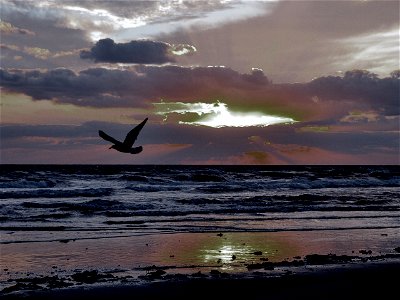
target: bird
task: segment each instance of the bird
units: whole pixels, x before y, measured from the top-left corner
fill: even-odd
[[[114,149],[120,152],[124,153],[137,154],[143,151],[143,147],[142,146],[136,147],[132,147],[138,136],[140,132],[146,123],[148,119],[147,117],[146,119],[139,124],[130,131],[129,132],[126,136],[123,142],[118,141],[101,130],[99,130],[99,136],[105,140],[110,142],[114,144],[108,149]]]

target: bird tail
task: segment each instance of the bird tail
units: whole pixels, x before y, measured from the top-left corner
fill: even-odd
[[[143,151],[143,147],[141,146],[137,147],[131,148],[130,153],[133,154],[137,154]]]

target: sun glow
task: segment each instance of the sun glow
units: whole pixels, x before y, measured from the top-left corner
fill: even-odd
[[[178,44],[176,45],[171,45],[172,51],[171,49],[172,54],[179,56],[184,55],[189,53],[193,53],[197,51],[197,50],[194,46],[186,44]]]
[[[180,124],[199,125],[217,128],[226,127],[247,127],[254,126],[263,127],[276,124],[292,123],[296,122],[294,119],[286,117],[267,115],[257,112],[232,112],[225,103],[217,102],[212,104],[199,102],[195,103],[191,103],[173,102],[169,103],[163,102],[158,103],[154,103],[157,110],[155,114],[164,115],[166,120],[169,114],[175,113],[183,115],[193,113],[197,114],[200,117],[196,120],[190,121],[179,121]]]

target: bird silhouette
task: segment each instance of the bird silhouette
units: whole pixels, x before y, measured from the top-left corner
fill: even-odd
[[[149,118],[147,118],[134,128],[126,135],[125,140],[121,142],[108,135],[104,132],[100,130],[99,131],[99,136],[105,140],[110,142],[114,144],[108,149],[114,149],[120,152],[133,154],[137,154],[143,151],[143,147],[142,146],[136,147],[132,147],[138,136],[148,119]]]

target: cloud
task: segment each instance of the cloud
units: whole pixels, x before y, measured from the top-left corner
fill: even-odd
[[[37,58],[43,59],[47,59],[51,54],[49,50],[47,49],[36,47],[25,47],[24,50],[24,52],[33,56]]]
[[[385,1],[383,6],[381,1],[277,1],[272,7],[272,12],[258,17],[250,18],[243,22],[234,22],[227,24],[220,24],[215,28],[193,28],[157,36],[157,39],[173,42],[178,41],[196,45],[200,52],[195,56],[181,58],[183,62],[188,65],[222,64],[242,72],[253,66],[262,67],[275,82],[306,82],[317,76],[325,74],[334,74],[338,71],[359,68],[371,70],[383,77],[394,68],[399,65],[399,57],[397,49],[399,44],[399,1]],[[393,28],[397,30],[396,38]]]
[[[337,149],[330,150],[323,147],[304,146],[293,144],[287,144],[281,145],[277,144],[274,145],[275,151],[280,155],[270,155],[270,163],[273,164],[318,165],[326,165],[324,164],[332,165],[340,163],[345,165],[370,164],[395,164],[398,160],[396,157],[396,152],[392,149],[388,149],[384,151],[381,149],[375,149],[368,151],[363,151],[357,154],[339,150]]]
[[[329,126],[318,126],[308,125],[303,127],[302,127],[298,129],[300,133],[301,132],[329,132],[330,129]]]
[[[91,45],[86,36],[85,25],[79,28],[73,29],[64,26],[65,17],[57,11],[50,7],[45,7],[48,2],[16,1],[11,1],[5,0],[1,2],[1,20],[9,23],[16,27],[28,29],[36,35],[6,34],[1,33],[1,44],[12,45],[19,47],[21,53],[16,54],[10,53],[11,51],[2,51],[2,61],[1,66],[13,68],[53,68],[62,66],[66,66],[79,69],[86,68],[88,64],[80,59],[79,55],[56,55],[75,51],[77,49],[86,49]],[[39,51],[33,51],[34,48],[49,50],[49,55],[40,54],[40,59],[26,52],[28,51],[37,55]],[[23,61],[16,62],[12,58],[16,55],[24,57]],[[52,1],[53,5],[57,2]]]
[[[2,86],[11,91],[24,93],[36,100],[48,99],[60,103],[69,103],[79,106],[110,107],[114,106],[119,107],[130,105],[134,107],[142,105],[128,100],[135,100],[135,97],[127,99],[122,96],[130,91],[130,80],[134,80],[137,74],[129,72],[125,72],[102,69],[88,69],[77,74],[70,70],[62,68],[42,72],[38,70],[30,71],[17,70],[12,72],[1,70],[0,77]]]
[[[197,51],[197,50],[194,46],[186,44],[177,44],[175,45],[171,45],[171,50],[172,54],[179,56],[189,54],[191,54]]]
[[[32,138],[55,138],[53,139],[70,138],[95,137],[97,133],[96,128],[97,123],[88,122],[82,125],[33,125],[11,124],[4,124],[0,127],[3,140],[9,139],[25,137]]]
[[[20,47],[19,47],[15,45],[11,45],[3,44],[4,43],[0,44],[0,48],[3,50],[9,50],[20,51]]]
[[[33,57],[44,60],[51,58],[55,58],[59,57],[76,55],[80,53],[83,49],[75,49],[70,51],[66,51],[52,52],[49,49],[37,47],[30,47],[26,46],[22,47],[16,45],[8,44],[0,44],[0,48],[4,50],[14,51],[22,53],[33,56]]]
[[[381,111],[385,115],[396,115],[400,114],[399,98],[400,80],[390,77],[379,79],[376,74],[370,72],[365,70],[353,70],[345,72],[344,77],[334,76],[321,77],[312,81],[306,85],[307,91],[313,93],[320,99],[333,99],[342,102],[350,101],[367,104],[371,107]]]
[[[217,129],[205,127],[195,127],[187,125],[159,124],[152,115],[138,141],[146,150],[136,161],[142,163],[169,163],[173,164],[188,163],[206,164],[210,163],[233,164],[317,164],[358,163],[362,164],[379,163],[398,163],[398,131],[392,132],[329,132],[297,131],[291,126],[271,126],[263,128],[256,127],[248,128],[232,128],[226,127]],[[132,124],[122,124],[94,121],[76,125],[50,125],[4,124],[0,126],[2,141],[2,161],[11,163],[20,162],[33,163],[37,162],[46,163],[57,162],[80,163],[127,163],[132,161],[132,156],[119,155],[111,151],[107,151],[107,144],[97,136],[99,128],[118,139],[123,139],[126,132],[132,128]],[[79,152],[81,155],[73,155]]]
[[[235,116],[252,113],[287,118],[302,122],[320,121],[325,120],[326,124],[310,124],[314,126],[329,126],[341,123],[350,112],[359,111],[365,112],[373,111],[379,114],[376,118],[399,115],[399,98],[400,80],[390,77],[381,79],[369,72],[360,70],[349,71],[342,77],[336,76],[320,77],[308,83],[298,84],[271,84],[262,71],[257,69],[248,74],[243,74],[226,67],[193,67],[137,65],[118,69],[95,68],[87,69],[76,73],[69,69],[37,70],[0,69],[0,84],[5,92],[18,92],[29,96],[36,100],[50,100],[56,103],[67,103],[82,107],[112,108],[118,107],[144,108],[155,112],[154,103],[178,103],[189,104],[202,103],[206,105],[212,105],[218,102],[225,104],[231,115]],[[194,122],[189,113],[183,114],[168,112],[168,122]]]
[[[265,9],[256,2],[247,3],[241,1],[233,3],[225,1],[177,1],[173,0],[159,1],[112,1],[42,1],[38,3],[29,1],[15,1],[3,0],[2,9],[7,15],[18,13],[25,15],[30,15],[42,20],[56,19],[59,26],[72,29],[84,29],[88,37],[93,40],[117,34],[124,30],[128,30],[123,35],[131,38],[142,38],[162,32],[170,31],[179,27],[188,27],[193,25],[196,21],[203,20],[203,23],[215,26],[217,21],[231,22],[248,17],[261,14]]]
[[[366,112],[358,111],[351,111],[350,113],[341,119],[340,120],[341,122],[350,123],[369,122],[377,122],[379,119],[379,115],[377,112],[373,111],[364,111]]]
[[[193,120],[185,121],[179,121],[180,124],[188,124],[208,126],[216,128],[227,127],[245,127],[256,126],[263,127],[276,124],[285,123],[295,123],[294,119],[270,115],[266,115],[256,112],[247,112],[243,113],[237,112],[236,113],[229,110],[227,104],[218,101],[211,104],[207,103],[184,103],[180,102],[166,103],[167,102],[154,103],[157,110],[156,114],[165,116],[164,120],[167,120],[169,114],[175,114],[191,115],[195,114],[199,117]]]
[[[239,89],[248,91],[264,85],[268,82],[262,82],[259,72],[248,74],[241,74],[229,68],[211,67],[201,67],[187,68],[175,66],[156,67],[152,66],[138,66],[130,68],[118,69],[92,68],[76,73],[71,70],[62,68],[45,71],[33,70],[0,70],[0,84],[6,91],[23,93],[37,100],[47,99],[60,103],[68,103],[80,106],[105,107],[146,107],[163,98],[175,98],[180,99],[184,98],[189,101],[194,98],[203,98],[210,99],[210,93],[217,91],[222,94],[226,90],[233,91]]]
[[[366,33],[348,38],[334,41],[334,43],[341,44],[344,49],[348,49],[347,53],[340,55],[336,57],[336,65],[338,69],[347,69],[352,66],[357,66],[374,72],[381,73],[390,72],[394,66],[399,65],[399,45],[400,41],[399,30],[399,24],[397,24],[393,27],[379,32]]]
[[[113,33],[114,37],[120,40],[125,40],[129,37],[141,38],[146,37],[154,37],[163,34],[169,34],[178,30],[192,30],[196,28],[201,30],[218,27],[224,24],[235,23],[267,14],[269,14],[274,6],[276,1],[220,1],[182,1],[176,2],[167,0],[165,5],[158,3],[158,12],[157,8],[150,14],[146,15],[146,21],[140,26],[124,28]]]
[[[260,151],[250,151],[245,153],[245,157],[249,159],[250,159],[250,161],[245,163],[254,164],[267,164],[269,161],[269,157],[268,153]]]
[[[16,34],[14,33],[25,35],[35,35],[35,33],[27,29],[17,27],[12,25],[11,23],[0,20],[0,33],[5,34]]]
[[[172,55],[172,48],[170,44],[162,42],[146,40],[142,40],[132,41],[128,43],[116,43],[111,39],[108,38],[99,40],[89,51],[85,50],[81,51],[80,56],[83,59],[91,59],[97,62],[122,63],[153,64],[162,64],[175,61]]]

